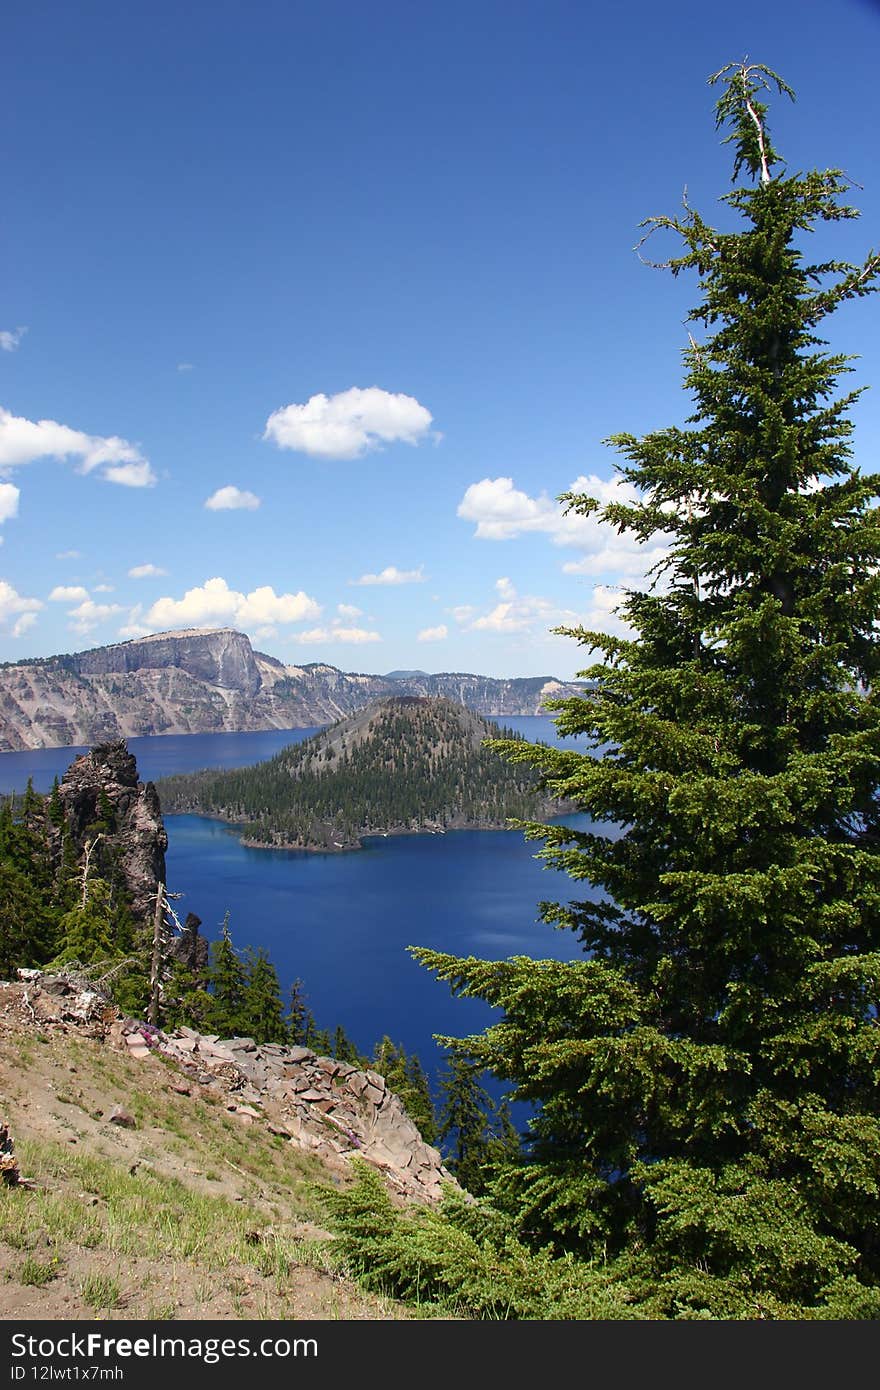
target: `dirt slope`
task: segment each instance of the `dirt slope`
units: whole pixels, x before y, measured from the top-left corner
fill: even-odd
[[[0,1319],[253,1319],[388,1319],[406,1315],[399,1307],[364,1293],[336,1267],[332,1240],[324,1228],[320,1191],[348,1177],[228,1109],[222,1085],[189,1086],[181,1071],[158,1054],[138,1061],[104,1041],[100,1029],[35,1020],[20,987],[0,985],[0,1122],[9,1126],[20,1171],[34,1186],[0,1187]],[[124,1111],[125,1123],[110,1118],[115,1110]]]

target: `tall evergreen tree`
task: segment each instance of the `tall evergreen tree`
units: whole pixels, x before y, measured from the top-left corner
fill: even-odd
[[[253,1038],[259,1043],[286,1043],[289,1037],[284,1017],[280,986],[276,970],[263,947],[255,951],[249,947],[245,957],[246,980],[241,1015],[241,1024],[244,1034]]]
[[[309,1040],[314,1034],[316,1025],[313,1013],[308,1003],[304,983],[301,979],[297,978],[291,985],[288,1011],[286,1017],[286,1024],[289,1043],[299,1046],[311,1046]]]
[[[219,1034],[227,1037],[244,1034],[245,998],[247,983],[245,967],[232,941],[229,925],[229,915],[227,911],[222,925],[221,936],[217,941],[211,943],[208,981],[211,1003],[208,1013],[208,1025]]]
[[[375,1046],[372,1066],[384,1077],[389,1088],[399,1097],[411,1119],[427,1143],[433,1144],[436,1137],[436,1120],[428,1078],[416,1054],[408,1055],[401,1044],[394,1044],[386,1034]]]
[[[440,1099],[437,1138],[446,1153],[447,1165],[462,1185],[476,1195],[486,1186],[484,1172],[488,1158],[488,1117],[492,1109],[491,1098],[478,1079],[476,1068],[465,1056],[452,1054],[439,1079]]]
[[[502,1021],[458,1046],[540,1105],[526,1162],[506,1166],[493,1191],[529,1238],[589,1257],[617,1259],[634,1297],[650,1296],[661,1315],[774,1316],[804,1309],[861,1316],[880,1314],[880,814],[880,730],[876,692],[880,541],[876,477],[863,477],[850,461],[848,411],[858,393],[836,393],[849,359],[828,351],[816,328],[839,306],[874,289],[880,260],[873,252],[862,266],[803,256],[803,234],[854,216],[840,171],[787,174],[767,129],[765,93],[790,89],[763,66],[736,64],[721,70],[717,120],[734,149],[734,189],[723,198],[735,229],[715,229],[693,209],[646,224],[681,239],[671,273],[696,272],[701,287],[684,382],[696,405],[685,426],[613,438],[637,501],[603,507],[583,496],[565,495],[566,507],[667,547],[667,560],[649,589],[628,592],[620,607],[630,636],[569,630],[600,659],[582,673],[596,684],[590,695],[559,703],[558,729],[604,755],[508,744],[507,754],[540,769],[550,789],[591,815],[592,829],[530,826],[549,863],[599,890],[596,900],[543,905],[544,919],[578,933],[588,958],[577,962],[464,960],[422,949],[417,955],[460,993],[484,998],[504,1011]]]

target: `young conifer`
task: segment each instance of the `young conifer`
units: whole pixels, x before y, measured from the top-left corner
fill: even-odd
[[[666,263],[674,275],[695,271],[701,287],[684,377],[695,407],[685,426],[613,438],[638,501],[601,507],[591,498],[566,494],[566,507],[665,546],[668,558],[649,589],[628,593],[620,608],[629,636],[569,630],[601,659],[582,673],[595,685],[588,695],[559,703],[558,728],[603,756],[507,742],[506,754],[539,769],[553,793],[576,802],[594,821],[589,831],[531,826],[548,862],[596,891],[595,900],[543,906],[545,920],[578,933],[585,960],[480,962],[421,950],[418,957],[461,993],[481,997],[504,1010],[502,1021],[458,1046],[540,1105],[527,1161],[505,1167],[494,1192],[532,1240],[617,1262],[635,1300],[643,1295],[662,1316],[878,1315],[880,1278],[880,852],[880,730],[876,692],[880,541],[876,479],[851,464],[849,410],[858,392],[836,393],[849,359],[828,349],[816,330],[834,309],[874,289],[880,256],[858,266],[804,255],[804,233],[854,216],[840,170],[788,174],[767,131],[765,92],[790,90],[764,66],[734,64],[718,73],[717,121],[734,148],[734,189],[722,200],[739,221],[733,230],[717,230],[685,203],[683,215],[647,223],[680,239],[681,254]]]

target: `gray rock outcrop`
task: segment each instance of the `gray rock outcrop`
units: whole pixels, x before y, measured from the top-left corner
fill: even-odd
[[[246,635],[229,629],[192,630],[158,634],[80,653],[0,665],[0,752],[54,746],[87,745],[140,735],[291,729],[332,723],[380,697],[392,695],[445,696],[483,715],[525,715],[541,713],[546,700],[581,692],[582,687],[548,677],[496,679],[469,673],[407,673],[405,677],[347,673],[322,662],[296,667],[254,650]]]
[[[245,635],[230,629],[204,630],[192,629],[154,635],[81,653],[71,658],[74,670],[81,676],[104,676],[153,669],[179,669],[203,684],[249,697],[256,695],[261,688],[262,680],[249,639]]]
[[[136,762],[123,740],[97,746],[88,753],[75,759],[59,784],[58,792],[65,815],[67,828],[78,856],[83,855],[87,841],[94,838],[94,825],[110,820],[111,828],[107,835],[113,846],[115,860],[124,878],[135,916],[144,923],[151,922],[158,885],[165,882],[165,853],[168,841],[155,788],[151,782],[138,781]]]

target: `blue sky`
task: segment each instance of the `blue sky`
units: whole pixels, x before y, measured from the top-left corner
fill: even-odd
[[[555,498],[582,477],[610,497],[615,456],[601,441],[614,431],[642,432],[684,419],[680,361],[695,285],[646,268],[633,252],[641,218],[678,210],[682,192],[710,219],[729,184],[730,158],[714,128],[709,73],[742,56],[774,66],[797,92],[797,104],[773,102],[770,127],[790,168],[843,166],[863,219],[835,230],[829,252],[858,261],[880,238],[880,171],[877,154],[880,6],[867,0],[741,0],[734,6],[593,5],[562,0],[226,2],[35,0],[6,14],[0,218],[0,661],[77,650],[168,627],[235,625],[289,664],[326,660],[348,670],[472,670],[494,675],[572,675],[585,661],[575,642],[549,634],[554,623],[605,623],[621,584],[638,575],[645,557],[604,527],[566,523]],[[879,380],[877,301],[848,305],[830,324],[835,348],[860,355],[847,386]],[[874,388],[855,408],[857,462],[872,472],[880,439],[880,394]]]

